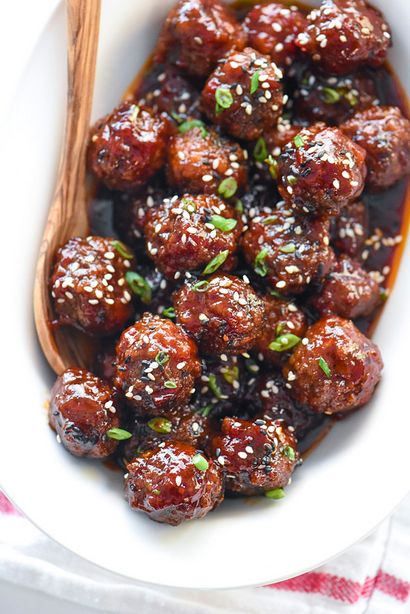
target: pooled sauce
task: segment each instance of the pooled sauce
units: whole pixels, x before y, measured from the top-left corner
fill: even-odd
[[[361,199],[365,204],[369,215],[369,228],[368,237],[361,253],[361,265],[370,272],[385,291],[386,298],[393,285],[397,272],[404,243],[408,220],[410,216],[410,204],[408,196],[408,177],[383,191],[375,193],[364,192]],[[100,186],[96,186],[96,191],[90,206],[90,229],[92,234],[104,236],[117,236],[114,220],[114,207],[120,195]],[[373,80],[381,104],[398,106],[407,117],[407,101],[399,83],[392,70],[387,66],[377,70],[365,69],[365,73]],[[299,443],[300,450],[304,453],[316,446],[329,430],[337,418],[311,412],[307,412],[303,438]],[[155,86],[164,66],[155,66],[149,58],[125,93],[124,98],[134,98],[138,100],[148,92],[155,90]],[[371,334],[383,309],[383,305],[369,317],[356,319],[355,324],[366,334]],[[238,16],[242,18],[255,2],[241,1],[234,4]],[[154,180],[166,191],[165,183],[160,176]],[[202,83],[194,80],[191,82],[200,92]],[[302,10],[309,10],[305,5],[298,4]],[[140,263],[144,264],[144,257],[140,258]],[[261,373],[267,368],[261,365]],[[173,196],[168,187],[168,195]]]

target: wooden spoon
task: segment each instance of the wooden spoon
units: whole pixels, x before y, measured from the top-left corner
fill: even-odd
[[[88,230],[86,188],[86,153],[93,94],[100,19],[100,8],[101,0],[67,0],[68,42],[68,88],[65,136],[60,162],[57,185],[49,213],[40,249],[35,276],[34,293],[34,316],[39,341],[45,356],[51,367],[58,375],[71,366],[86,366],[88,352],[84,337],[80,334],[64,328],[52,327],[53,313],[48,286],[51,269],[56,250],[70,238],[77,236],[86,236]]]

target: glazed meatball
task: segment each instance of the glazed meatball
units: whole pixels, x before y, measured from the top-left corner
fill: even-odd
[[[330,414],[352,410],[362,406],[369,401],[380,378],[383,364],[378,347],[361,333],[351,321],[335,316],[329,316],[321,319],[309,328],[302,343],[297,346],[284,369],[284,376],[287,380],[291,394],[297,401],[306,405],[314,411]]]
[[[298,84],[294,94],[294,115],[300,120],[312,123],[322,121],[329,125],[338,125],[356,112],[378,104],[378,99],[373,75],[362,72],[358,72],[351,75],[337,77],[333,76],[323,75],[319,72],[314,72],[308,66],[298,78]]]
[[[265,317],[265,310],[263,302],[249,284],[241,279],[230,275],[216,274],[205,281],[195,282],[189,281],[179,290],[174,294],[174,306],[178,323],[197,341],[203,353],[211,355],[217,355],[221,353],[234,354],[245,352],[251,348],[261,333]]]
[[[410,121],[405,118],[397,107],[383,106],[385,107],[373,107],[357,114],[341,126],[342,131],[366,151],[366,162],[368,170],[367,185],[374,190],[384,189],[390,186],[410,172]]]
[[[175,197],[164,200],[162,205],[151,210],[145,228],[145,234],[148,253],[166,277],[178,279],[183,272],[204,269],[215,257],[221,258],[221,265],[224,270],[229,270],[234,266],[236,261],[235,254],[242,228],[241,222],[236,219],[236,214],[232,207],[214,195],[194,195],[185,194],[182,198]]]
[[[248,38],[248,45],[263,54],[269,55],[274,62],[280,66],[287,66],[291,64],[295,58],[298,50],[295,44],[297,34],[303,31],[307,25],[306,20],[302,12],[295,6],[287,7],[277,3],[271,3],[267,4],[258,4],[251,9],[244,21],[244,28]]]
[[[319,123],[309,128],[302,129],[296,137],[285,145],[278,160],[279,190],[285,200],[290,201],[298,208],[302,208],[306,212],[328,215],[338,213],[341,206],[359,197],[363,189],[366,175],[366,167],[365,162],[366,154],[364,150],[344,135],[339,129],[326,127],[323,123]]]
[[[285,205],[281,204],[269,214],[264,213],[252,219],[243,238],[242,247],[246,260],[259,276],[264,277],[275,289],[284,294],[297,294],[303,292],[311,282],[319,279],[326,275],[330,268],[333,258],[333,254],[329,244],[328,221],[316,218],[311,218],[295,213]]]
[[[219,466],[212,460],[198,453],[194,446],[184,443],[172,442],[161,444],[156,448],[137,457],[126,466],[128,472],[125,476],[125,493],[131,509],[144,511],[153,520],[176,526],[185,520],[198,519],[203,517],[217,506],[223,500],[223,475]]]
[[[224,130],[235,138],[247,140],[254,140],[276,125],[283,106],[283,93],[281,83],[282,73],[269,58],[250,48],[246,48],[243,52],[235,52],[221,61],[217,68],[210,76],[202,92],[201,103],[202,109],[212,122],[221,126]]]
[[[357,201],[347,205],[341,209],[340,215],[333,219],[331,223],[331,229],[332,243],[336,250],[351,257],[357,257],[360,253],[368,234],[368,215],[366,207],[362,201]]]
[[[122,333],[116,349],[116,371],[115,386],[124,393],[129,406],[139,415],[166,415],[186,403],[192,394],[195,381],[200,374],[200,364],[197,357],[197,349],[195,344],[181,328],[169,320],[145,312],[142,318]]]
[[[254,347],[254,351],[258,353],[258,358],[266,361],[271,364],[278,365],[282,365],[289,357],[289,351],[300,341],[307,327],[307,319],[303,311],[296,306],[293,302],[270,296],[264,297],[266,316],[266,320],[262,334],[258,339]]]
[[[358,264],[343,254],[334,264],[330,272],[324,281],[320,292],[311,299],[312,306],[322,315],[335,314],[348,319],[353,319],[371,314],[379,303],[380,297],[380,290],[376,281]]]
[[[134,94],[134,99],[141,105],[146,105],[153,108],[155,112],[165,113],[173,120],[179,123],[185,122],[186,120],[200,117],[199,108],[199,102],[200,92],[172,66],[164,66],[155,64],[151,71],[143,81],[141,85]]]
[[[245,152],[237,143],[219,136],[217,132],[212,129],[208,131],[203,124],[192,128],[185,131],[184,124],[179,129],[184,129],[183,133],[178,134],[171,139],[168,151],[167,175],[169,183],[183,192],[225,195],[231,197],[241,192],[247,183],[247,168],[245,158]]]
[[[167,121],[147,107],[140,107],[131,102],[124,102],[109,114],[97,122],[91,132],[91,137],[88,152],[88,163],[91,170],[97,178],[109,188],[115,190],[134,190],[145,184],[162,166],[165,160],[166,148],[169,135],[169,126]]]
[[[274,371],[259,378],[256,393],[256,404],[260,406],[259,410],[255,415],[255,419],[261,418],[267,421],[283,420],[287,426],[290,432],[293,432],[298,442],[298,448],[301,453],[307,449],[315,439],[316,436],[320,436],[326,426],[329,422],[330,418],[324,414],[319,414],[310,410],[306,407],[296,403],[291,397],[282,376],[277,372]]]
[[[207,77],[220,59],[232,48],[243,49],[245,42],[245,35],[241,27],[225,5],[217,0],[180,0],[171,10],[164,24],[154,58],[154,62],[170,61],[180,69],[196,77]]]
[[[109,437],[107,432],[120,426],[120,422],[118,414],[117,399],[112,389],[102,380],[88,371],[78,368],[73,368],[67,370],[57,378],[52,390],[49,408],[49,418],[50,426],[56,431],[58,439],[71,454],[81,457],[104,458],[113,453],[117,447],[118,441]]]
[[[307,18],[309,23],[305,31],[299,34],[296,40],[296,45],[312,59],[324,72],[343,75],[353,71],[362,65],[368,65],[376,68],[382,65],[385,60],[388,48],[391,44],[391,36],[388,24],[384,20],[382,14],[362,0],[324,0],[319,8],[311,11]]]
[[[50,282],[51,293],[55,310],[58,315],[60,324],[73,326],[90,335],[109,335],[122,329],[133,314],[131,296],[125,284],[125,275],[131,265],[133,255],[126,246],[113,239],[94,236],[90,236],[84,239],[76,237],[70,240],[58,250]]]
[[[221,434],[214,437],[211,444],[217,463],[224,468],[226,477],[226,487],[229,491],[249,496],[284,487],[288,484],[299,457],[294,436],[288,429],[283,421],[267,421],[263,419],[258,419],[253,422],[226,417],[223,421],[221,427]]]

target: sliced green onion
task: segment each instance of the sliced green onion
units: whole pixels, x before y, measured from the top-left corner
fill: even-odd
[[[320,367],[328,379],[329,378],[331,377],[331,371],[328,364],[324,358],[322,357],[321,356],[318,360],[319,367]]]
[[[220,184],[218,188],[218,193],[224,198],[231,198],[236,192],[238,188],[237,181],[232,177],[226,177]]]
[[[152,299],[152,289],[146,279],[136,272],[129,271],[125,274],[125,278],[131,290],[135,295],[139,297],[141,301],[145,304],[149,304]]]
[[[303,147],[304,143],[304,141],[303,137],[299,134],[294,137],[293,141],[297,149]]]
[[[197,454],[192,458],[192,462],[198,470],[205,472],[209,468],[209,464],[205,457],[200,454]]]
[[[147,424],[149,428],[153,430],[158,433],[170,433],[172,429],[172,425],[171,421],[165,418],[159,417],[158,417],[150,419]]]
[[[294,461],[296,460],[296,455],[295,450],[290,446],[288,445],[284,447],[283,452],[283,453],[289,460]]]
[[[267,276],[268,269],[265,262],[265,259],[268,254],[268,250],[264,247],[257,255],[254,262],[254,269],[257,274],[263,277]]]
[[[268,345],[269,349],[273,351],[280,352],[286,351],[294,347],[300,342],[301,338],[296,335],[290,333],[281,335],[280,335],[273,341]]]
[[[276,215],[272,215],[263,219],[262,222],[264,225],[268,225],[273,224],[276,220],[277,222],[278,216]]]
[[[200,128],[201,134],[202,137],[206,137],[208,135],[208,131],[206,130],[205,125],[203,121],[196,119],[192,119],[194,120],[189,120],[182,123],[178,128],[179,132],[183,134],[189,131],[194,128]]]
[[[257,90],[259,86],[259,84],[260,70],[257,70],[252,76],[251,80],[250,91],[251,94],[254,94]]]
[[[162,315],[167,318],[174,319],[176,316],[175,309],[172,307],[168,307],[163,310]]]
[[[239,375],[239,370],[238,366],[234,366],[230,367],[224,367],[220,370],[224,378],[228,383],[232,385],[234,381],[238,381]]]
[[[220,87],[215,91],[216,108],[216,112],[219,113],[223,110],[230,108],[234,101],[231,91],[228,88]]]
[[[156,489],[155,489],[151,491],[153,493],[151,494],[158,495],[160,494],[160,490]]]
[[[279,246],[279,251],[286,254],[294,253],[296,251],[296,247],[294,243],[289,243],[285,245],[280,247]]]
[[[155,359],[155,361],[157,364],[162,366],[168,362],[170,357],[169,356],[166,352],[162,351],[159,351],[156,356]]]
[[[226,233],[230,232],[235,228],[237,224],[237,220],[230,218],[226,218],[222,216],[218,215],[212,215],[209,221],[213,226],[222,232]]]
[[[169,380],[164,383],[164,386],[169,389],[173,389],[177,388],[175,381],[171,380]]]
[[[352,91],[349,91],[344,94],[344,97],[349,103],[352,107],[356,106],[359,102],[359,100],[358,96],[353,93]]]
[[[256,142],[253,152],[253,154],[255,159],[260,162],[264,162],[268,156],[268,151],[265,139],[261,136]]]
[[[205,268],[202,273],[204,275],[208,275],[214,273],[226,260],[229,254],[229,250],[225,250],[221,252],[210,261]]]
[[[322,96],[321,96],[325,103],[330,104],[334,104],[340,101],[341,97],[340,93],[335,89],[333,88],[327,87],[323,87],[322,90]]]
[[[269,155],[266,160],[266,162],[268,165],[268,169],[271,176],[275,181],[278,177],[278,163],[276,159],[271,155]]]
[[[281,300],[285,300],[283,295],[279,292],[276,290],[270,290],[270,295]]]
[[[196,292],[206,292],[208,288],[209,284],[209,282],[205,280],[202,280],[197,282],[192,286],[192,290],[193,290]]]
[[[124,258],[127,259],[131,259],[134,257],[133,253],[129,251],[127,247],[120,241],[114,239],[111,243],[113,248]]]
[[[208,385],[210,389],[218,400],[222,398],[222,392],[217,382],[216,377],[214,374],[210,374],[209,377]]]
[[[243,213],[244,209],[243,203],[239,198],[236,202],[235,206],[235,210],[240,213]]]
[[[284,489],[280,488],[276,488],[271,490],[265,491],[265,497],[276,500],[281,499],[285,497],[285,493]]]
[[[292,186],[296,184],[297,182],[297,178],[293,175],[288,175],[286,179],[287,179],[288,184]]]
[[[209,414],[213,407],[213,405],[211,404],[209,404],[200,409],[196,412],[199,414],[204,417],[208,417]]]
[[[112,439],[119,441],[130,439],[132,437],[132,433],[126,430],[119,428],[111,428],[106,432],[106,436]]]

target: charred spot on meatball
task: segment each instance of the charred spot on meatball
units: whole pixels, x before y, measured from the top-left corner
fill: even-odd
[[[356,143],[366,151],[366,164],[368,169],[367,186],[374,190],[382,190],[392,185],[410,172],[410,121],[404,117],[399,108],[387,106],[373,107],[357,114],[341,126],[341,130]]]
[[[268,4],[258,4],[251,9],[244,20],[244,28],[248,38],[247,41],[248,45],[263,54],[269,55],[274,62],[280,66],[289,66],[295,58],[298,51],[295,43],[297,35],[305,29],[307,24],[306,19],[302,12],[295,6],[286,7],[278,3],[272,2]]]
[[[242,247],[245,258],[256,274],[265,279],[274,289],[282,294],[297,294],[303,292],[311,282],[322,278],[329,270],[334,256],[329,244],[328,222],[318,218],[309,218],[305,215],[300,215],[283,204],[274,209],[270,214],[264,213],[253,218],[249,224],[249,228],[243,236]]]
[[[166,147],[170,132],[168,122],[147,107],[140,107],[131,102],[124,102],[105,117],[98,121],[92,129],[88,152],[88,164],[90,169],[99,180],[109,188],[115,190],[135,190],[146,184],[151,177],[161,168],[165,161]]]
[[[131,265],[133,256],[128,247],[113,239],[94,236],[83,238],[73,238],[57,251],[56,259],[50,282],[50,289],[54,307],[59,319],[60,324],[73,326],[92,336],[106,336],[121,330],[132,316],[133,312],[130,295],[125,284],[125,276]]]
[[[154,57],[155,62],[169,61],[185,72],[196,77],[207,77],[220,59],[231,49],[243,49],[246,38],[241,26],[235,19],[226,6],[218,0],[179,0],[169,13],[162,30]]]
[[[118,400],[112,388],[100,378],[83,369],[77,368],[70,368],[58,377],[52,389],[49,407],[49,424],[56,431],[58,439],[71,454],[80,457],[103,458],[113,454],[119,442],[109,436],[112,429],[117,429],[120,425]]]
[[[231,206],[215,195],[196,195],[186,194],[180,198],[176,196],[170,199],[165,199],[161,205],[150,211],[145,229],[145,234],[148,253],[158,267],[166,277],[177,279],[186,271],[199,271],[203,269],[215,258],[219,258],[223,271],[232,269],[236,261],[235,256],[242,227],[241,221],[237,219],[236,213]]]
[[[371,398],[380,379],[383,364],[378,347],[360,332],[351,321],[335,316],[327,316],[309,327],[301,344],[297,346],[283,370],[284,377],[287,381],[291,395],[299,402],[306,405],[314,411],[330,414],[350,411],[366,404]]]
[[[134,459],[127,466],[127,473],[125,477],[125,487],[126,497],[131,509],[143,511],[153,520],[175,526],[184,521],[201,518],[214,509],[223,500],[223,471],[213,460],[198,452],[194,446],[180,442],[164,443]]]
[[[282,365],[289,357],[289,351],[299,343],[307,327],[307,318],[303,311],[292,302],[285,299],[272,296],[264,296],[266,318],[262,333],[259,337],[254,347],[254,351],[258,353],[258,358],[274,365]]]
[[[146,312],[141,319],[122,333],[116,349],[116,371],[115,386],[124,393],[128,406],[138,415],[166,415],[186,404],[192,394],[195,381],[200,376],[200,365],[197,355],[196,345],[182,329],[171,321]]]
[[[214,437],[211,446],[217,463],[224,468],[226,477],[226,487],[228,491],[247,496],[266,493],[275,489],[281,489],[288,484],[299,457],[296,440],[282,420],[272,421],[257,418],[254,422],[225,417],[221,426],[221,434]]]
[[[381,13],[363,0],[324,0],[319,8],[312,10],[307,19],[309,23],[305,31],[299,34],[296,40],[296,45],[314,61],[324,72],[339,75],[350,73],[363,65],[368,65],[375,68],[380,67],[385,60],[388,48],[391,44],[391,35],[390,30]]]
[[[174,295],[174,306],[178,322],[198,343],[202,352],[209,355],[234,354],[245,352],[252,347],[261,332],[265,317],[264,303],[258,296],[249,283],[237,277],[225,274],[215,274],[206,280],[196,281],[187,281]]]
[[[324,281],[319,292],[312,297],[311,304],[321,315],[335,314],[348,319],[353,319],[363,316],[368,316],[374,311],[380,300],[380,289],[376,281],[356,262],[345,255],[341,255],[334,263],[330,272]]]
[[[168,149],[167,176],[169,184],[183,192],[213,194],[230,197],[240,195],[247,183],[247,167],[246,163],[247,153],[237,143],[222,137],[213,129],[208,129],[200,122],[188,122],[181,125],[178,134],[172,138]]]
[[[316,214],[326,215],[338,213],[343,205],[358,198],[363,190],[366,174],[365,151],[342,133],[338,128],[330,128],[321,123],[302,129],[294,139],[285,145],[278,160],[279,190],[283,198],[307,213],[312,212]]]
[[[283,92],[281,82],[282,72],[269,58],[250,48],[246,48],[243,52],[235,52],[222,60],[216,69],[210,76],[203,90],[201,100],[201,108],[213,123],[222,127],[227,133],[236,138],[246,140],[254,140],[260,137],[266,131],[273,128],[277,123],[283,107]]]

